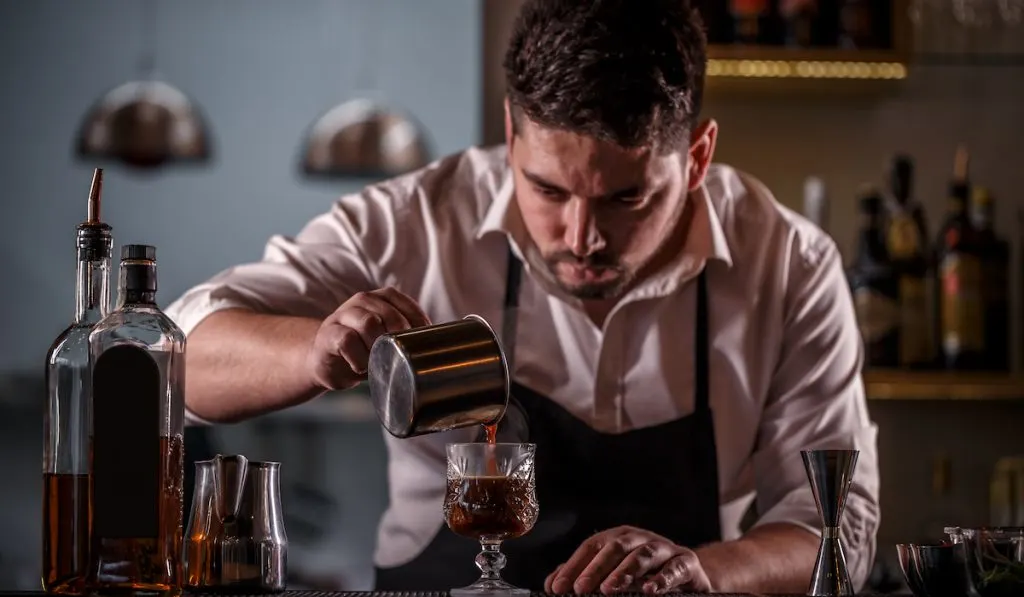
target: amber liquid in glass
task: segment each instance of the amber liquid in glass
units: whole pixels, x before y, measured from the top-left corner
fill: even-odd
[[[83,589],[83,583],[86,572],[90,525],[90,518],[88,514],[89,484],[89,474],[44,474],[43,517],[43,587],[46,592],[58,594],[80,594]]]
[[[182,476],[184,449],[182,436],[160,438],[161,468],[159,472],[160,494],[159,517],[159,535],[155,538],[119,539],[93,538],[92,554],[87,585],[90,590],[105,594],[146,593],[168,596],[180,595],[182,588],[183,570],[181,558],[183,535],[183,480]]]
[[[530,530],[536,521],[537,509],[532,480],[513,477],[467,477],[448,480],[445,508],[449,527],[455,534],[479,540],[502,541],[520,537]]]

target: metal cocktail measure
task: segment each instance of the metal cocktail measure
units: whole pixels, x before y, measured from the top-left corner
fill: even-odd
[[[859,453],[855,450],[806,450],[801,452],[822,524],[821,542],[807,595],[817,597],[836,597],[854,594],[840,537],[841,521]]]

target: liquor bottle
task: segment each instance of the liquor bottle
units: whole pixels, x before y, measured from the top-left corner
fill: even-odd
[[[840,11],[840,25],[839,46],[844,49],[861,49],[872,46],[874,25],[872,19],[870,2],[866,0],[842,0]]]
[[[973,369],[977,367],[983,352],[985,317],[981,295],[981,265],[977,251],[976,235],[967,213],[970,189],[968,174],[969,157],[966,148],[959,147],[956,155],[953,180],[950,184],[947,217],[939,232],[936,250],[939,327],[938,337],[940,353],[945,367],[951,369]]]
[[[808,48],[814,45],[814,28],[819,9],[819,0],[782,0],[779,5],[779,9],[784,25],[786,45],[795,48]]]
[[[861,219],[856,258],[848,273],[857,318],[865,349],[865,365],[869,367],[895,367],[899,361],[899,332],[898,281],[889,258],[885,242],[883,203],[882,195],[875,188],[866,188],[860,193],[859,210]]]
[[[1009,283],[1010,249],[1006,241],[998,237],[992,227],[994,212],[993,200],[987,188],[976,187],[972,190],[970,216],[977,240],[977,250],[981,263],[981,284],[984,318],[983,354],[979,362],[981,368],[1000,371],[1009,371],[1010,365],[1011,327],[1009,305]]]
[[[43,536],[42,584],[47,593],[78,594],[82,592],[87,566],[89,543],[89,388],[89,334],[100,320],[108,314],[110,306],[109,282],[112,247],[111,227],[100,220],[102,169],[95,169],[88,201],[87,219],[77,226],[77,263],[74,320],[54,341],[48,352],[45,373],[48,398],[44,414],[43,489]]]
[[[730,11],[732,15],[734,24],[734,41],[741,44],[757,44],[761,39],[761,21],[767,14],[769,7],[769,0],[730,0]]]
[[[183,455],[185,340],[183,332],[161,311],[156,302],[157,280],[155,247],[145,245],[122,246],[117,309],[97,324],[89,339],[92,376],[92,540],[87,588],[95,592],[143,592],[169,596],[180,595],[182,584],[183,496]]]
[[[915,369],[928,367],[934,363],[934,341],[932,337],[929,313],[929,261],[926,250],[927,236],[925,220],[922,208],[912,199],[913,179],[913,161],[909,156],[898,155],[893,158],[888,178],[890,197],[886,239],[888,252],[898,282],[899,326],[900,345],[898,362],[900,367]]]

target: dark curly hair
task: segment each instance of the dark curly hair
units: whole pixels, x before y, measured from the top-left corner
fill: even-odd
[[[522,114],[537,124],[611,141],[625,148],[648,146],[668,153],[685,146],[701,110],[706,64],[706,37],[700,16],[687,0],[526,0],[516,20],[504,61],[507,89],[515,131],[519,133]]]

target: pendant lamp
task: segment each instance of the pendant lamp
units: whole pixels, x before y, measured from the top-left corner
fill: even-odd
[[[383,178],[395,176],[423,167],[431,161],[431,150],[421,126],[412,116],[381,101],[373,98],[374,93],[370,92],[332,107],[315,120],[306,133],[300,153],[300,173],[308,178]],[[355,25],[356,31],[371,31],[370,40],[377,34],[365,19]],[[364,63],[360,69],[360,79],[371,80],[370,65]],[[355,43],[357,48],[368,48],[373,44]],[[353,51],[349,56],[361,56],[365,52]],[[336,55],[336,52],[326,51],[324,55]]]
[[[419,130],[419,126],[406,115],[390,110],[381,104],[364,98],[347,101],[330,109],[311,126],[304,144],[302,168],[304,174],[311,177],[339,178],[352,177],[370,177],[377,178],[395,176],[424,166],[430,161],[428,145]]]
[[[154,169],[175,162],[205,163],[211,158],[210,133],[201,112],[192,100],[177,88],[155,77],[156,0],[148,0],[144,5],[143,25],[145,49],[141,69],[143,75],[140,79],[122,84],[104,94],[88,111],[79,128],[75,149],[79,158],[88,161],[116,161],[137,169]]]

